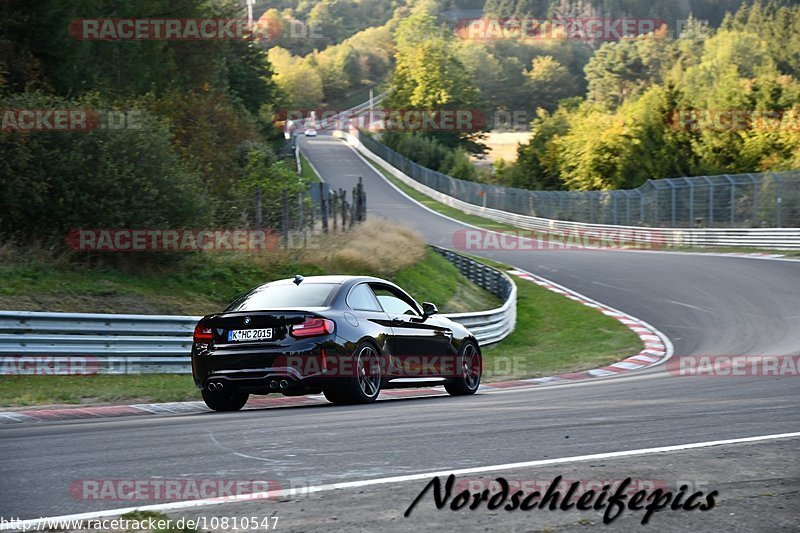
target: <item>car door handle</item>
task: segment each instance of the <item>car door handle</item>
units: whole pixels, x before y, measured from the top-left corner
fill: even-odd
[[[402,319],[398,318],[394,318],[391,320],[391,324],[394,325],[401,325],[405,323]]]

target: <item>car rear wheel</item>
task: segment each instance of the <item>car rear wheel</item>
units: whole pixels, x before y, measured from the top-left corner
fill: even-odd
[[[374,402],[377,398],[380,391],[382,375],[381,368],[381,359],[375,347],[369,343],[364,342],[357,345],[353,358],[353,367],[355,375],[351,377],[343,378],[340,382],[324,388],[323,393],[330,402],[338,404],[361,404]]]
[[[241,409],[247,402],[250,394],[233,391],[213,391],[202,389],[202,396],[205,403],[210,409],[221,412],[228,411],[236,411]]]
[[[478,389],[482,374],[482,357],[477,346],[473,341],[467,340],[462,345],[460,351],[460,365],[461,377],[450,379],[445,382],[445,389],[449,394],[454,396],[474,394]]]

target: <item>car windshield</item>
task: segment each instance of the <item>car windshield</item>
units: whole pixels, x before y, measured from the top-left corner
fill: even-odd
[[[257,288],[230,305],[225,311],[230,312],[260,310],[291,307],[291,308],[322,307],[327,306],[332,299],[340,285],[325,283],[309,283],[297,285],[293,284],[283,284],[267,285]]]

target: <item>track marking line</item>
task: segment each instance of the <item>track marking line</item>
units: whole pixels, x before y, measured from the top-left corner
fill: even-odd
[[[250,501],[254,500],[304,495],[321,492],[424,480],[440,476],[474,474],[546,466],[658,454],[729,445],[795,438],[800,438],[800,432],[776,434],[693,443],[575,456],[458,469],[446,470],[329,484],[221,497],[115,509],[84,513],[34,519],[26,521],[29,528],[33,529],[39,524],[57,521],[87,520],[120,515],[136,510],[145,511],[168,511]],[[11,528],[12,524],[0,524],[0,530],[19,529]]]

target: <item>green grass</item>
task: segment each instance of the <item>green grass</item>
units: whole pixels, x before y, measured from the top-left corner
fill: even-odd
[[[320,178],[311,166],[311,165],[307,158],[300,152],[301,174],[304,181],[308,183],[312,183],[321,182]]]
[[[402,270],[394,277],[394,281],[402,287],[407,288],[418,301],[430,301],[436,304],[440,312],[445,313],[468,312],[474,310],[485,310],[500,307],[502,303],[499,298],[484,290],[474,290],[475,285],[466,284],[460,281],[461,276],[456,267],[440,255],[428,250],[426,260],[413,267]]]
[[[184,401],[195,401],[201,399],[198,389],[194,386],[191,375],[145,374],[141,375],[98,375],[76,376],[0,376],[0,407],[10,407],[73,404],[84,404],[89,405],[123,403],[139,403]]]
[[[290,277],[297,273],[308,275],[331,274],[369,274],[381,276],[382,272],[368,272],[362,265],[341,263],[333,270],[290,258],[273,262],[256,262],[249,255],[220,254],[176,259],[176,265],[128,271],[107,267],[86,267],[70,263],[25,262],[0,265],[0,309],[66,312],[90,312],[203,315],[219,311],[239,295],[253,287],[271,280]],[[394,275],[385,275],[409,291],[416,299],[435,302],[443,312],[459,312],[489,309],[500,305],[498,298],[465,279],[453,265],[434,252],[427,250],[424,260],[398,270]]]

